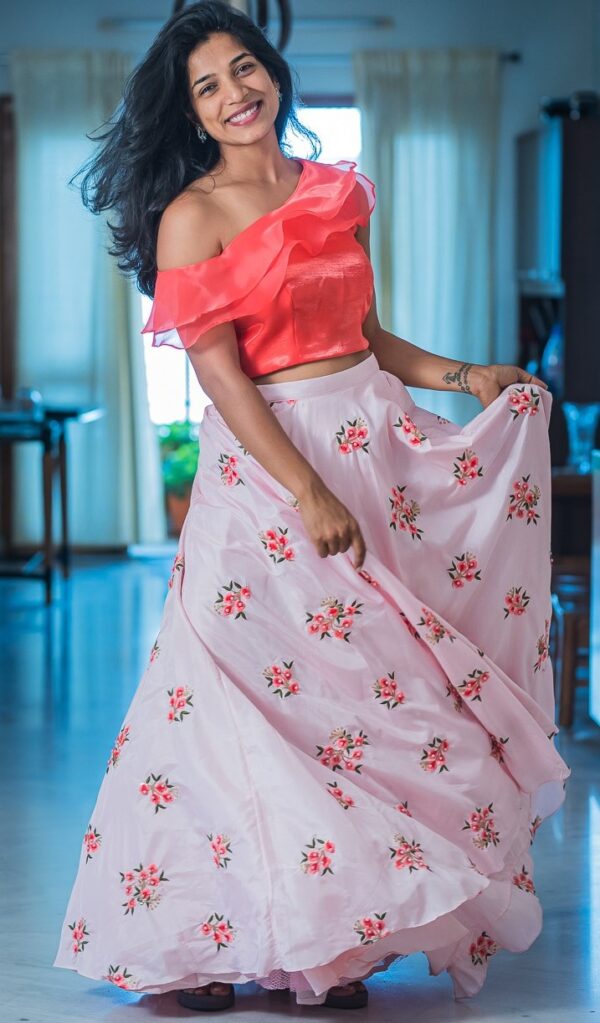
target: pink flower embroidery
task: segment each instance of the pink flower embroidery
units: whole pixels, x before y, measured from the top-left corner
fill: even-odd
[[[484,930],[476,941],[470,945],[469,952],[473,965],[484,965],[490,957],[498,951],[499,946],[489,936]]]
[[[200,925],[200,931],[203,937],[210,938],[215,942],[218,951],[231,945],[234,940],[235,930],[229,920],[225,920],[223,915],[216,913],[211,913],[207,920]]]
[[[448,627],[443,625],[439,619],[431,611],[424,607],[421,608],[423,616],[417,624],[426,626],[428,630],[426,637],[427,641],[435,645],[445,638],[448,638],[452,643],[455,637]]]
[[[277,399],[269,402],[269,407],[276,411],[280,411],[280,406],[295,406],[297,402],[297,399],[290,399]]]
[[[264,549],[276,565],[285,561],[291,561],[295,559],[295,554],[293,548],[289,546],[289,542],[287,534],[287,528],[276,527],[275,529],[271,528],[258,534],[260,540]]]
[[[491,803],[484,808],[476,807],[475,811],[471,813],[469,819],[465,820],[462,830],[469,830],[472,834],[473,843],[477,848],[484,849],[491,845],[496,846],[500,843],[500,837],[499,833],[496,829],[493,814],[493,804]]]
[[[534,672],[539,671],[549,658],[549,634],[550,622],[547,618],[545,621],[544,633],[537,639],[537,652],[538,656],[533,668]]]
[[[453,703],[454,709],[458,712],[462,712],[463,708],[464,702],[457,688],[448,680],[446,688],[446,696],[451,696],[453,699]]]
[[[530,827],[530,844],[532,844],[536,834],[542,822],[541,816],[537,815],[532,821]]]
[[[86,851],[86,863],[91,859],[94,853],[98,851],[102,841],[102,836],[90,823],[82,841]]]
[[[119,761],[124,744],[130,739],[130,725],[124,725],[117,737],[113,746],[108,760],[108,764],[105,773],[107,773],[111,767],[116,767]]]
[[[397,422],[393,424],[395,428],[400,430],[403,438],[409,445],[417,447],[428,439],[426,435],[418,429],[416,425],[406,412],[403,412]]]
[[[348,454],[360,450],[368,453],[369,440],[367,440],[368,434],[368,429],[366,421],[360,417],[354,420],[346,420],[346,427],[342,424],[339,431],[335,435],[338,447],[339,454]]]
[[[337,598],[331,597],[322,600],[319,606],[323,609],[321,613],[313,614],[306,611],[306,621],[309,634],[318,635],[320,640],[326,637],[332,637],[350,641],[350,634],[356,615],[360,615],[363,604],[354,599],[351,604],[346,605]]]
[[[408,500],[404,494],[406,486],[395,485],[391,490],[391,495],[388,499],[391,506],[391,516],[389,524],[390,528],[408,533],[412,539],[422,539],[423,529],[416,526],[416,520],[421,511],[420,506],[415,500]]]
[[[210,846],[213,853],[213,861],[217,868],[227,869],[227,866],[231,858],[231,841],[227,835],[221,834],[212,835],[208,833],[207,837],[210,843]]]
[[[335,846],[333,842],[314,837],[312,841],[304,846],[307,852],[302,852],[301,868],[306,874],[323,876],[327,874],[333,874],[334,872],[331,866],[332,862],[332,857],[335,852]]]
[[[521,477],[521,481],[514,481],[512,492],[509,498],[506,520],[512,520],[513,515],[518,519],[524,520],[528,526],[532,522],[537,525],[540,515],[535,510],[541,496],[540,487],[536,484],[529,485],[530,474]]]
[[[403,801],[398,804],[396,804],[395,809],[399,812],[409,817],[413,816],[408,807],[408,801]]]
[[[158,638],[154,643],[150,653],[150,664],[154,663],[154,662],[158,657],[160,652],[160,648],[158,642]]]
[[[316,745],[317,751],[316,756],[321,764],[334,770],[344,771],[345,770],[359,774],[362,768],[363,752],[364,747],[370,745],[368,737],[361,729],[356,735],[342,727],[333,730],[329,736],[329,744],[325,746]]]
[[[220,481],[223,486],[230,487],[240,485],[246,485],[240,476],[237,468],[238,462],[237,456],[224,453],[220,453],[218,461],[218,465],[220,470]]]
[[[184,567],[184,556],[178,552],[175,556],[173,563],[170,577],[168,583],[168,588],[171,589],[173,587],[176,575],[178,573],[182,572]]]
[[[403,623],[413,638],[418,640],[420,639],[420,635],[417,629],[413,625],[405,613],[405,612],[398,608],[398,613]]]
[[[251,591],[247,586],[243,586],[237,581],[232,580],[219,590],[217,599],[213,606],[217,613],[225,617],[232,617],[236,619],[240,617],[246,618],[245,610],[247,601],[251,596]]]
[[[459,486],[466,486],[469,481],[483,476],[483,468],[480,466],[478,457],[472,449],[465,449],[461,455],[457,458],[453,464],[453,473]]]
[[[513,875],[512,882],[519,889],[527,893],[536,894],[534,883],[524,864],[520,873]]]
[[[512,587],[506,594],[504,600],[504,620],[510,615],[517,616],[522,616],[526,611],[527,605],[529,604],[530,598],[526,591],[523,587]]]
[[[481,693],[483,685],[490,680],[490,671],[479,669],[474,669],[464,680],[459,683],[458,689],[462,697],[466,699],[476,700],[481,702]]]
[[[510,388],[508,395],[509,409],[515,421],[519,416],[528,414],[532,416],[537,414],[540,402],[540,393],[533,388],[529,389],[526,386]]]
[[[67,925],[71,931],[72,951],[77,954],[84,950],[85,946],[88,942],[89,938],[89,931],[88,931],[85,919],[82,918]]]
[[[378,583],[370,573],[363,569],[358,570],[358,575],[362,577],[367,583],[376,588],[380,585]]]
[[[498,737],[491,733],[488,733],[491,745],[490,755],[501,764],[504,764],[504,755],[503,748],[509,741],[509,737]]]
[[[479,581],[481,578],[481,571],[477,569],[478,563],[476,557],[472,552],[467,551],[459,555],[455,555],[450,568],[447,570],[451,580],[453,588],[463,588],[466,582]]]
[[[427,773],[441,773],[449,770],[446,761],[446,754],[450,747],[449,740],[438,737],[434,737],[430,743],[422,751],[420,765]]]
[[[148,909],[155,909],[162,897],[158,887],[169,880],[165,875],[163,870],[159,870],[158,866],[153,863],[145,868],[140,862],[140,865],[126,872],[120,872],[120,882],[125,885],[124,893],[127,900],[121,904],[125,909],[125,915],[133,914],[137,905],[144,905]]]
[[[125,990],[132,990],[137,986],[137,982],[129,971],[124,967],[122,971],[119,965],[109,965],[107,974],[102,978],[109,982]]]
[[[354,806],[355,804],[353,797],[346,795],[338,785],[334,782],[327,782],[327,788],[330,794],[334,797],[341,807],[345,810]]]
[[[174,784],[170,783],[167,777],[163,780],[162,774],[156,775],[152,773],[146,777],[144,782],[139,785],[139,790],[140,794],[148,798],[150,803],[154,808],[155,813],[171,804],[178,794]]]
[[[371,944],[389,934],[390,933],[385,925],[386,912],[380,914],[374,913],[363,918],[359,918],[355,923],[353,929],[359,935],[361,944]]]
[[[398,706],[405,703],[405,695],[403,691],[399,690],[395,678],[395,672],[388,672],[387,675],[380,678],[373,683],[371,687],[375,695],[375,699],[379,700],[383,706],[393,709]]]
[[[408,868],[409,874],[422,869],[430,870],[431,868],[426,864],[420,843],[414,841],[410,842],[403,834],[395,834],[394,839],[395,845],[389,849],[394,866],[397,870]]]
[[[268,688],[272,688],[273,692],[281,698],[286,698],[292,695],[296,695],[300,693],[300,687],[299,683],[293,676],[293,660],[289,662],[282,661],[283,668],[277,664],[266,667],[261,674],[268,680]]]
[[[191,707],[193,710],[193,689],[187,686],[180,685],[167,690],[167,694],[169,698],[169,709],[167,715],[168,720],[174,722],[180,722],[191,712],[186,708]]]

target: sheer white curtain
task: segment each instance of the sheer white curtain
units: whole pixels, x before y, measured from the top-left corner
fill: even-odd
[[[71,541],[76,544],[104,546],[161,541],[166,536],[158,444],[149,416],[146,392],[139,295],[134,285],[117,270],[114,258],[107,254],[109,239],[104,216],[95,217],[84,209],[78,191],[66,184],[95,146],[85,135],[93,132],[114,112],[133,61],[126,53],[107,51],[15,51],[10,54],[10,72],[15,101],[17,140],[17,214],[18,218],[17,385],[38,388],[47,401],[99,404],[105,408],[104,418],[86,425],[70,427],[69,490]],[[16,465],[16,539],[22,543],[36,542],[41,534],[40,460],[32,445],[24,445]]]
[[[355,53],[353,64],[357,102],[360,109],[363,144],[361,167],[377,184],[378,203],[372,218],[372,248],[380,321],[385,328],[437,354],[470,362],[489,362],[493,352],[493,276],[495,176],[499,94],[499,59],[496,51],[365,51]],[[482,408],[473,398],[455,393],[410,389],[416,402],[461,424]]]

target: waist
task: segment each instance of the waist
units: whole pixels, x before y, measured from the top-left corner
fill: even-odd
[[[329,394],[335,391],[342,390],[364,383],[380,371],[379,365],[374,354],[370,351],[368,356],[360,361],[346,368],[317,376],[291,380],[290,379],[261,384],[257,382],[256,387],[267,401],[294,398],[305,398]]]
[[[351,352],[335,355],[331,353],[292,363],[288,366],[264,375],[259,375],[252,377],[255,384],[268,384],[282,381],[307,379],[338,372],[351,367],[356,363],[364,360],[370,353],[369,348],[363,348]]]

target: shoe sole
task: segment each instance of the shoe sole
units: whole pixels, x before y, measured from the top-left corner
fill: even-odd
[[[328,993],[326,1000],[323,1004],[327,1007],[339,1009],[356,1009],[366,1007],[368,1002],[368,991],[361,991],[349,996],[335,995]]]
[[[234,1005],[235,1000],[235,996],[234,992],[227,995],[197,995],[181,990],[177,992],[177,1002],[184,1007],[198,1011],[218,1011],[230,1008]]]

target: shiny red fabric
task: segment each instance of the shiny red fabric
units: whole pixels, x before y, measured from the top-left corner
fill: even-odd
[[[357,225],[366,225],[375,203],[375,185],[364,175],[355,171],[356,162],[348,161],[326,164],[300,159],[303,169],[294,193],[279,207],[262,216],[237,235],[219,255],[200,262],[158,272],[152,310],[142,333],[153,333],[153,346],[190,347],[214,326],[232,321],[236,332],[242,369],[251,378],[301,363],[352,353],[369,347],[360,329],[372,302],[373,276],[370,261],[354,236]]]

